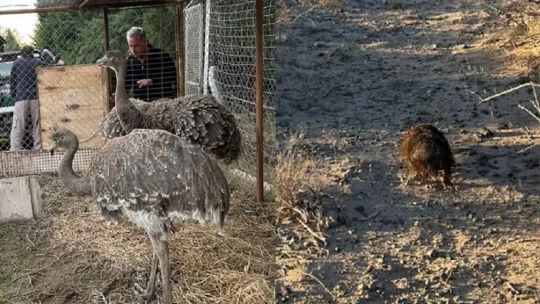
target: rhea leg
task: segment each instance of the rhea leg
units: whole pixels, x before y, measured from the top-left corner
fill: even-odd
[[[147,299],[151,298],[154,292],[155,285],[155,281],[157,270],[158,258],[156,253],[154,250],[152,261],[150,275],[149,279],[147,283],[147,286],[142,295],[143,298]],[[142,287],[141,290],[142,292]]]
[[[163,304],[172,304],[172,295],[170,285],[169,262],[169,257],[168,242],[165,237],[165,235],[159,234],[151,234],[150,237],[154,251],[154,255],[159,261],[160,270],[162,278],[163,292]],[[154,281],[155,279],[155,270],[154,273]]]

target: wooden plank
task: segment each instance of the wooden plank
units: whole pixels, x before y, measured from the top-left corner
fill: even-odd
[[[110,0],[104,0],[99,3],[96,3],[92,5],[88,5],[83,8],[86,10],[91,10],[105,8],[112,8],[135,7],[151,7],[160,6],[173,5],[177,3],[186,3],[189,1],[185,0],[180,1],[178,0],[147,0],[125,1],[116,1],[110,4]],[[15,14],[42,13],[65,12],[80,10],[79,6],[67,5],[62,6],[50,7],[30,8],[18,9],[4,8],[0,8],[0,15]]]
[[[4,222],[18,220],[26,220],[34,218],[34,210],[40,212],[41,208],[41,203],[38,184],[34,177],[24,176],[26,177],[18,177],[14,178],[0,179],[0,222]]]
[[[38,179],[34,177],[30,177],[32,178],[29,178],[29,186],[31,195],[32,209],[34,219],[41,218],[42,212],[41,193],[41,189],[37,180]]]
[[[49,149],[53,146],[50,138],[53,127],[65,127],[71,130],[78,136],[80,140],[89,138],[96,132],[107,110],[107,104],[103,98],[102,68],[96,65],[74,65],[70,66],[40,67],[37,72],[38,78],[38,91],[40,107],[41,130],[42,144],[43,149]],[[95,136],[92,140],[81,144],[81,148],[99,147],[103,145],[104,141],[100,136]]]

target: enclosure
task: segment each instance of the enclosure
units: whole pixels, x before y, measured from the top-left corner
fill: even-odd
[[[132,303],[141,301],[131,288],[148,274],[140,269],[148,267],[151,248],[143,232],[125,221],[109,231],[101,222],[96,204],[88,197],[77,197],[61,186],[56,173],[63,152],[49,155],[51,130],[61,127],[72,129],[82,141],[81,146],[75,157],[74,171],[84,172],[95,154],[107,140],[96,134],[104,117],[114,105],[115,78],[113,72],[94,64],[108,50],[119,50],[128,56],[126,33],[133,25],[143,27],[152,46],[160,49],[174,60],[176,70],[176,95],[211,94],[232,113],[241,132],[242,144],[240,158],[231,164],[219,163],[226,172],[232,192],[231,210],[227,226],[228,234],[223,238],[188,222],[171,242],[173,293],[175,299],[195,303],[225,302],[262,303],[272,301],[274,269],[271,252],[273,211],[269,203],[254,204],[258,145],[263,147],[264,178],[268,182],[273,177],[272,166],[275,138],[275,33],[275,4],[273,0],[263,1],[263,50],[257,57],[256,36],[256,1],[219,0],[215,1],[165,1],[38,0],[34,9],[1,8],[0,15],[39,14],[33,44],[40,54],[35,57],[49,56],[47,64],[37,68],[37,86],[39,107],[41,147],[33,149],[32,125],[27,122],[21,151],[9,151],[12,122],[13,102],[10,98],[10,75],[2,69],[0,123],[0,178],[35,176],[40,188],[43,211],[42,219],[30,222],[1,224],[0,239],[12,245],[2,247],[0,253],[4,262],[0,263],[0,303],[18,301],[43,302],[61,300],[69,302],[99,302]],[[264,114],[261,126],[257,126],[257,109],[258,93],[262,98]],[[263,62],[262,85],[257,91],[257,58]],[[18,51],[23,44],[8,44],[6,51]],[[55,283],[59,273],[64,273],[64,287]],[[264,142],[258,144],[258,132],[263,130]],[[27,241],[15,242],[23,235],[32,235]]]
[[[177,95],[211,93],[234,114],[242,133],[242,157],[234,166],[248,174],[254,175],[255,169],[256,141],[255,86],[256,73],[255,22],[255,1],[194,1],[190,2],[162,1],[60,1],[37,1],[35,10],[40,15],[35,35],[35,48],[48,50],[64,64],[60,67],[57,62],[38,68],[38,98],[40,105],[41,134],[43,139],[41,150],[1,154],[0,176],[14,176],[55,171],[57,160],[44,158],[42,151],[51,148],[48,139],[50,127],[55,126],[73,128],[80,138],[88,138],[97,130],[103,117],[114,105],[113,95],[115,82],[110,72],[95,65],[95,61],[103,55],[105,50],[114,49],[127,53],[126,31],[133,26],[142,26],[145,30],[151,45],[164,51],[174,59],[177,70]],[[275,73],[275,48],[274,37],[275,10],[273,1],[265,1],[264,6],[264,70],[263,74],[264,126],[265,133],[264,146],[265,160],[268,165],[274,149]],[[0,150],[9,150],[9,136],[11,125],[12,102],[8,102],[9,82],[6,76],[2,84],[3,102]],[[100,139],[95,139],[82,146],[78,159],[83,167],[92,158],[92,149],[100,146]],[[22,144],[24,149],[32,149],[31,125],[27,123],[27,131]],[[0,12],[4,14],[22,13],[26,10]],[[267,177],[271,176],[271,167],[267,166]]]

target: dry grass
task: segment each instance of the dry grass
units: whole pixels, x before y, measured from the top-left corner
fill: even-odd
[[[299,0],[294,2],[298,2],[291,5],[291,3],[287,1],[282,1],[278,10],[277,16],[276,23],[281,24],[290,25],[300,18],[305,18],[312,21],[307,15],[315,10],[325,10],[334,11],[340,9],[343,5],[343,0]],[[293,11],[292,7],[300,8]]]
[[[274,181],[277,216],[278,235],[281,239],[281,243],[278,247],[278,253],[283,257],[297,257],[301,260],[303,256],[327,254],[327,241],[324,231],[338,220],[326,214],[323,209],[323,202],[325,198],[332,200],[328,193],[329,188],[338,185],[343,186],[359,169],[361,160],[345,157],[338,161],[333,160],[325,161],[310,155],[308,151],[316,149],[320,143],[306,141],[298,135],[292,135],[286,140],[277,157],[276,172],[276,177]],[[338,187],[341,191],[348,191],[346,187]],[[337,144],[334,139],[332,144]]]
[[[24,224],[24,229],[5,235],[0,234],[0,241],[13,243],[22,240],[20,247],[0,252],[0,259],[4,259],[21,254],[27,248],[31,248],[29,256],[16,267],[0,263],[0,269],[10,272],[7,295],[8,303],[25,302],[44,302],[51,299],[62,299],[66,303],[142,303],[140,296],[133,291],[135,282],[144,287],[148,275],[152,251],[149,239],[143,231],[127,221],[121,221],[118,225],[110,227],[104,225],[95,202],[90,198],[73,197],[61,184],[55,176],[41,176],[40,181],[43,189],[44,218],[36,223]],[[226,236],[220,236],[214,230],[190,222],[184,225],[170,238],[171,275],[174,299],[180,303],[274,303],[274,282],[276,269],[273,256],[274,226],[275,219],[271,204],[255,204],[252,197],[231,185],[232,191],[231,208],[226,226]],[[161,290],[157,290],[157,297],[161,298]]]
[[[327,253],[326,244],[326,238],[324,231],[328,226],[322,208],[321,194],[324,188],[328,183],[322,175],[322,164],[314,158],[305,155],[297,145],[299,141],[298,136],[293,136],[286,143],[277,159],[275,185],[275,199],[277,214],[277,221],[279,244],[276,245],[278,260],[282,270],[279,281],[287,285],[300,282],[307,276],[306,269],[312,254],[319,255]]]
[[[537,74],[540,70],[540,14],[537,13],[540,11],[540,4],[531,1],[521,0],[513,1],[499,11],[500,21],[505,23],[503,32],[498,32],[494,34],[498,38],[499,44],[507,50],[507,56],[511,59],[507,61],[512,69],[522,74],[530,75]]]
[[[252,172],[251,176],[255,176],[256,168],[257,142],[256,133],[257,135],[257,126],[255,122],[255,117],[254,113],[235,113],[235,118],[239,127],[242,139],[241,153],[237,160],[230,166],[224,168],[225,172],[237,168],[245,172]],[[273,180],[274,176],[273,160],[276,152],[275,149],[276,144],[275,115],[270,109],[266,109],[266,115],[263,120],[264,140],[264,180],[267,182]],[[257,189],[251,184],[247,184],[246,187],[239,186],[238,188],[243,189],[254,196],[256,195],[252,190]]]
[[[278,217],[278,227],[291,226],[296,226],[296,233],[299,238],[317,247],[326,245],[326,241],[323,233],[324,220],[321,206],[320,195],[325,184],[324,180],[320,174],[321,165],[318,161],[303,154],[295,144],[297,139],[293,136],[287,143],[283,151],[277,158],[275,185],[276,189],[276,206]]]

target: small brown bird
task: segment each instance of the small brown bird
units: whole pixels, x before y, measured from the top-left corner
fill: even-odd
[[[433,126],[426,124],[412,126],[400,140],[399,149],[404,162],[409,172],[409,177],[412,172],[426,181],[430,178],[439,180],[439,172],[443,170],[443,177],[442,182],[444,186],[451,184],[451,178],[452,168],[455,164],[454,157],[450,146],[443,133]]]

